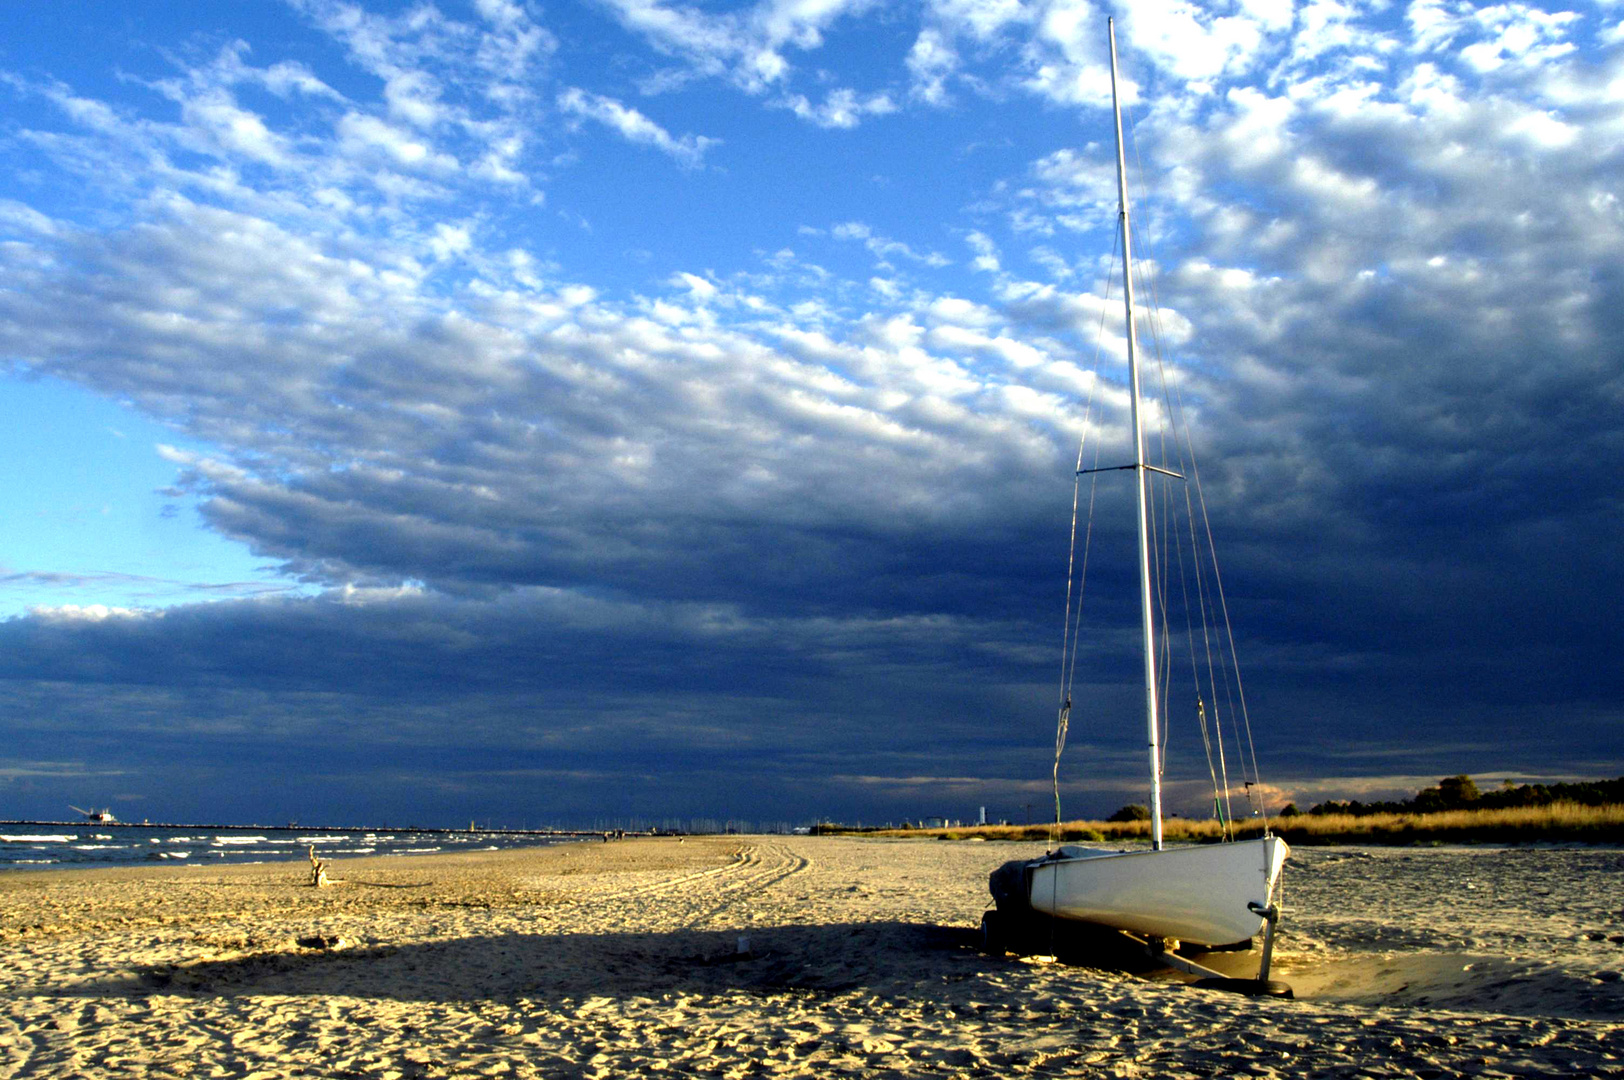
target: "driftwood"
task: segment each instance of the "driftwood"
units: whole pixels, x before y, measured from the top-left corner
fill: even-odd
[[[308,850],[309,859],[311,864],[311,886],[319,888],[332,884],[328,877],[326,864],[317,858],[312,843]]]

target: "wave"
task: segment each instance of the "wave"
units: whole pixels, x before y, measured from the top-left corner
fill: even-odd
[[[43,842],[66,843],[78,839],[77,835],[0,835],[0,841],[22,843],[39,843]]]
[[[498,850],[511,846],[488,834],[471,834],[456,829],[437,833],[409,833],[359,829],[352,832],[305,831],[258,826],[264,833],[249,833],[193,827],[180,830],[156,825],[133,833],[0,833],[0,881],[8,870],[152,864],[162,862],[200,866],[238,865],[253,862],[304,861],[306,848],[314,846],[323,858],[352,858],[427,854],[467,850]]]

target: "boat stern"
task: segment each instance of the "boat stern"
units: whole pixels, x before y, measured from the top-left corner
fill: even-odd
[[[1029,900],[1032,869],[1037,864],[1032,860],[1011,860],[998,867],[989,875],[989,891],[999,913],[1011,916],[1028,913],[1031,909]]]

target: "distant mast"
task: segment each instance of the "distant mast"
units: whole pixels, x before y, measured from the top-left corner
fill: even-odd
[[[1140,383],[1134,310],[1129,207],[1125,176],[1125,159],[1120,106],[1117,87],[1117,55],[1113,19],[1108,19],[1113,109],[1115,127],[1119,189],[1119,215],[1123,255],[1127,354],[1131,386],[1131,417],[1134,441],[1134,468],[1136,495],[1147,731],[1151,781],[1150,805],[1153,849],[1161,849],[1163,845],[1158,714],[1148,523],[1148,475],[1140,402]]]

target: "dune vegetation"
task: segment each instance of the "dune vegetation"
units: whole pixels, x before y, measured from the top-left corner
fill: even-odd
[[[1605,844],[1624,843],[1624,804],[1585,805],[1561,800],[1547,805],[1481,809],[1470,808],[1428,812],[1387,812],[1368,814],[1315,813],[1271,817],[1269,830],[1296,845],[1356,843],[1387,845],[1477,843],[1577,842]],[[994,825],[947,828],[863,829],[826,828],[820,831],[868,835],[1052,842],[1114,842],[1149,841],[1149,821],[1077,821],[1044,825]],[[1219,821],[1171,817],[1164,820],[1164,837],[1171,842],[1215,842],[1222,838]],[[1260,818],[1235,823],[1236,836],[1259,835],[1265,826]]]

